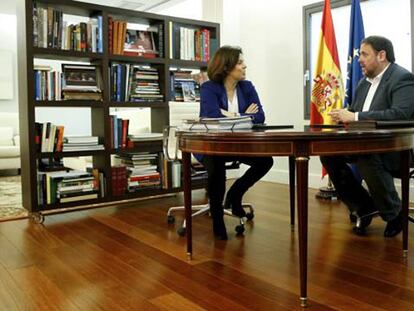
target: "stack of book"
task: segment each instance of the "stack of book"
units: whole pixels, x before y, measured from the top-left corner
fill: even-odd
[[[164,97],[161,93],[159,83],[159,77],[158,70],[150,66],[140,65],[112,63],[110,68],[111,98],[113,101],[120,102],[128,101],[137,102],[149,102],[162,101]]]
[[[62,92],[64,100],[102,100],[102,81],[101,74],[99,68],[93,65],[69,64],[62,64],[63,77],[62,88]]]
[[[44,152],[61,152],[63,149],[63,144],[64,126],[56,125],[50,122],[46,122],[42,123],[36,122],[35,125],[35,143],[37,147],[37,151]]]
[[[110,118],[111,138],[110,136],[111,148],[115,149],[122,148],[126,148],[128,145],[128,137],[129,123],[129,119],[124,119],[120,118],[115,115],[111,115]]]
[[[163,139],[163,134],[161,133],[142,133],[138,134],[128,135],[128,138],[133,142],[153,141],[162,141]]]
[[[225,130],[251,129],[253,126],[252,118],[249,116],[242,116],[238,117],[233,117],[211,118],[201,118],[188,120],[184,120],[184,121],[180,128],[184,130],[217,130],[215,131]]]
[[[99,198],[99,186],[101,182],[92,174],[93,173],[73,170],[69,171],[63,170],[65,171],[45,172],[38,172],[38,200],[40,205],[48,204],[72,202]]]
[[[34,70],[35,92],[35,100],[62,100],[61,94],[62,86],[62,76],[61,72],[53,70],[50,66],[34,65]]]
[[[162,101],[164,96],[160,93],[159,80],[159,76],[157,68],[152,68],[148,66],[133,66],[132,76],[131,83],[131,89],[130,100],[132,101],[141,102]]]
[[[125,165],[127,169],[127,173],[128,177],[127,182],[127,188],[129,192],[134,192],[144,188],[161,188],[161,175],[158,169],[159,158],[157,153],[140,152],[142,153],[123,153],[116,156],[117,161],[123,165]]]
[[[172,38],[170,46],[170,54],[175,59],[180,59],[184,60],[208,62],[210,60],[210,56],[214,53],[217,48],[217,39],[213,38],[209,29],[203,28],[198,29],[193,27],[192,28],[183,26],[175,23],[170,22],[170,38]]]
[[[63,49],[66,50],[96,52],[103,53],[103,45],[102,16],[97,16],[94,18],[85,18],[85,21],[75,24],[69,24],[67,20],[69,16],[58,10],[48,7],[39,5],[35,1],[33,4],[33,43],[34,47]]]
[[[111,181],[112,195],[115,196],[120,196],[125,194],[127,185],[127,173],[126,166],[122,165],[118,165],[116,166],[112,166],[111,169]]]
[[[70,151],[83,151],[100,150],[104,150],[104,148],[103,144],[99,144],[99,137],[95,136],[68,136],[63,138],[63,151],[69,152]]]

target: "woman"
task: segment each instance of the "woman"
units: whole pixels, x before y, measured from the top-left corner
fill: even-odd
[[[229,117],[243,115],[248,115],[252,117],[254,123],[263,123],[265,118],[263,110],[257,93],[252,83],[246,80],[246,68],[241,49],[236,47],[222,46],[215,54],[209,64],[207,71],[210,80],[202,84],[200,94],[201,98],[200,117]],[[273,157],[233,157],[207,156],[198,157],[208,171],[208,189],[210,209],[213,223],[213,232],[217,239],[227,240],[227,234],[223,217],[223,202],[225,191],[226,174],[225,163],[236,160],[250,166],[244,175],[235,181],[227,193],[225,203],[225,208],[231,208],[233,214],[243,218],[246,214],[242,206],[242,198],[245,192],[266,174],[273,165]]]

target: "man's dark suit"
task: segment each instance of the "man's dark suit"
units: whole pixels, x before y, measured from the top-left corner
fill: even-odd
[[[351,211],[356,211],[360,216],[379,209],[382,218],[386,221],[394,219],[398,214],[401,208],[401,202],[394,185],[393,177],[398,175],[400,167],[400,153],[388,153],[386,154],[377,154],[349,157],[321,157],[321,161],[328,173],[340,197]],[[358,113],[358,120],[407,120],[414,119],[414,75],[396,64],[391,63],[383,75],[375,93],[368,111],[362,111],[365,100],[371,84],[365,78],[360,81],[357,87],[354,98],[349,110]],[[361,183],[357,181],[347,163],[355,163],[361,175],[368,185],[369,193],[362,187]]]

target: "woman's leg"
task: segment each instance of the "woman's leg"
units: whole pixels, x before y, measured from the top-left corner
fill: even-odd
[[[207,183],[209,200],[210,210],[212,218],[213,226],[213,231],[215,235],[218,239],[225,240],[227,239],[227,234],[224,222],[223,215],[223,205],[222,207],[225,191],[225,185],[226,177],[225,164],[225,160],[223,157],[215,156],[203,156],[202,162],[208,174],[208,178]]]
[[[273,157],[240,157],[236,160],[251,167],[246,171],[244,175],[237,179],[228,191],[226,198],[226,207],[230,206],[233,214],[243,218],[246,215],[244,210],[242,207],[242,198],[249,188],[255,184],[258,181],[270,170],[273,165]]]

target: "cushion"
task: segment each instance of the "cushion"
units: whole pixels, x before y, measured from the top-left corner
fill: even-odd
[[[0,127],[0,146],[12,146],[14,145],[13,140],[13,128],[11,127]]]
[[[20,157],[20,147],[18,146],[0,146],[0,159],[5,158]]]

